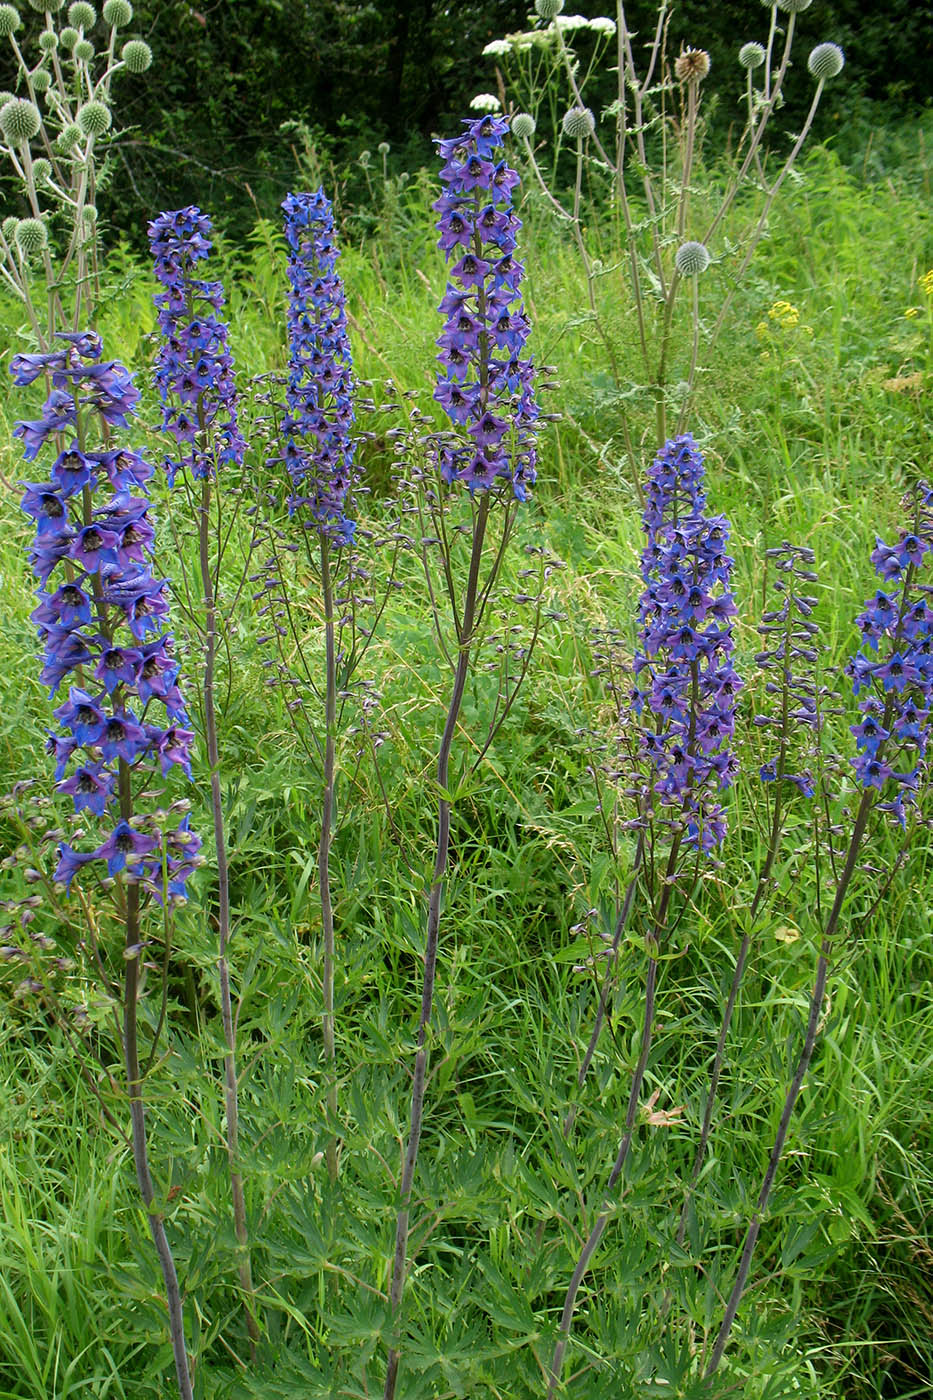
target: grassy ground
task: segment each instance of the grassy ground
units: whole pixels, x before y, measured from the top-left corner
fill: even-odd
[[[565,621],[546,628],[521,702],[456,809],[426,1134],[421,1154],[404,1396],[540,1396],[564,1286],[614,1154],[638,1040],[645,958],[636,929],[626,947],[612,1016],[570,1144],[560,1130],[595,999],[572,927],[592,908],[595,929],[612,918],[613,875],[579,730],[606,722],[589,657],[589,629],[609,623],[628,631],[637,590],[638,506],[621,445],[621,411],[628,411],[645,463],[652,453],[649,404],[634,369],[624,404],[609,381],[571,247],[530,202],[523,246],[537,357],[557,365],[559,422],[542,433],[541,478],[520,530],[524,542],[543,542],[567,562],[548,584]],[[225,781],[233,840],[244,1160],[265,1335],[258,1366],[248,1367],[239,1307],[230,1285],[232,1252],[217,1085],[202,1070],[220,1055],[209,866],[182,923],[171,975],[172,1030],[150,1085],[157,1168],[185,1290],[200,1396],[374,1395],[379,1392],[399,1143],[404,1131],[433,823],[427,788],[447,680],[433,648],[423,587],[410,566],[367,662],[382,694],[380,769],[345,784],[336,863],[343,1168],[338,1187],[326,1182],[319,1036],[320,940],[314,885],[318,785],[295,744],[278,693],[264,687],[258,623],[247,605],[237,617],[225,723]],[[928,467],[933,302],[917,286],[933,259],[929,169],[917,131],[889,132],[850,170],[816,149],[775,213],[730,329],[704,373],[692,429],[707,453],[711,506],[732,520],[743,668],[751,673],[767,546],[787,537],[815,549],[824,589],[819,614],[833,663],[855,646],[853,618],[875,583],[868,557],[875,533],[892,535],[903,485]],[[927,1091],[933,1055],[929,944],[931,852],[921,844],[868,924],[869,880],[857,895],[825,1008],[823,1033],[798,1110],[723,1382],[723,1394],[901,1400],[930,1393],[932,1124]],[[812,869],[783,873],[746,981],[721,1094],[711,1169],[703,1178],[685,1254],[671,1248],[721,1008],[737,949],[735,910],[754,888],[757,749],[746,725],[724,866],[705,881],[663,975],[647,1089],[662,1117],[641,1126],[621,1203],[581,1298],[568,1395],[698,1395],[693,1356],[719,1317],[799,1040],[815,961]],[[5,979],[0,1039],[0,1397],[165,1395],[168,1358],[156,1276],[124,1141],[107,1126],[66,1041],[40,1004],[15,998]],[[401,206],[388,204],[376,241],[357,248],[350,229],[343,261],[359,375],[413,390],[430,386],[443,269],[434,251],[424,191],[416,180]],[[1,785],[49,770],[42,749],[49,704],[32,672],[31,584],[24,561],[29,534],[12,487],[0,499],[0,581],[7,607],[0,639]],[[275,230],[260,226],[248,249],[223,249],[234,351],[243,374],[281,370],[284,360],[282,256]],[[147,271],[115,252],[101,320],[107,351],[145,372],[154,320]],[[622,363],[634,365],[635,322],[609,273],[601,305]],[[362,450],[376,487],[368,510],[376,527],[390,508],[383,418]],[[0,471],[8,483],[23,475],[9,427],[26,410],[11,390],[0,402]],[[458,765],[463,772],[489,693],[481,677],[467,699]],[[208,831],[203,765],[194,792],[198,830]],[[703,287],[705,320],[722,294],[713,269]],[[799,309],[794,327],[768,315],[781,299]],[[517,548],[503,598],[519,589]]]

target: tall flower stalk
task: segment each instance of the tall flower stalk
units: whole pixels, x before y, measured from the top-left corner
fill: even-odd
[[[352,357],[347,329],[343,283],[336,269],[338,254],[331,203],[320,188],[316,193],[289,194],[283,204],[288,258],[289,297],[288,302],[289,364],[283,458],[291,484],[289,511],[299,517],[306,548],[316,537],[323,611],[325,655],[321,830],[318,851],[319,894],[324,947],[322,1028],[328,1080],[327,1105],[330,1127],[325,1153],[330,1181],[338,1179],[338,1086],[334,1000],[335,984],[335,937],[330,862],[334,825],[338,707],[338,662],[343,658],[335,595],[334,552],[353,543],[354,525],[345,514],[355,479],[352,392]]]
[[[200,843],[184,818],[173,828],[166,823],[179,804],[147,814],[138,809],[152,786],[177,766],[190,776],[191,733],[179,686],[171,635],[162,629],[167,617],[166,581],[153,578],[148,561],[154,536],[146,490],[153,468],[137,452],[112,446],[112,430],[126,428],[140,395],[122,364],[103,360],[100,337],[86,332],[57,335],[66,345],[45,353],[15,355],[9,365],[17,385],[26,386],[45,375],[53,385],[39,419],[15,424],[27,460],[34,459],[51,436],[60,447],[47,482],[27,484],[22,507],[37,525],[30,559],[40,585],[34,617],[44,649],[42,679],[54,696],[67,681],[69,694],[54,712],[61,729],[49,735],[59,792],[72,797],[76,811],[114,824],[99,846],[83,853],[62,842],[54,880],[69,890],[75,878],[110,903],[125,934],[120,958],[97,939],[95,920],[89,923],[87,939],[96,971],[122,1013],[115,1027],[124,1062],[136,1178],[163,1276],[178,1388],[183,1400],[192,1398],[181,1297],[174,1260],[150,1167],[145,1110],[145,1082],[164,1019],[164,1003],[145,1069],[142,1064],[138,1016],[151,935],[147,917],[154,904],[162,907],[163,958],[168,962],[172,908],[183,902]],[[155,721],[163,709],[166,723]]]
[[[224,302],[222,283],[197,277],[198,266],[211,252],[211,222],[194,206],[159,216],[148,225],[156,275],[164,290],[155,296],[162,339],[154,375],[163,405],[163,430],[175,438],[181,455],[166,462],[171,485],[180,470],[184,475],[186,491],[195,501],[202,646],[201,694],[208,761],[218,881],[218,973],[225,1052],[223,1065],[227,1152],[235,1232],[238,1245],[238,1271],[251,1352],[253,1356],[260,1336],[252,1275],[244,1184],[239,1161],[239,1113],[235,1026],[230,981],[229,950],[231,935],[229,864],[225,827],[216,697],[216,664],[224,620],[218,598],[223,548],[214,548],[215,512],[219,515],[221,500],[217,485],[221,471],[241,466],[246,445],[238,426],[236,390],[226,324],[219,318]]]
[[[846,667],[862,714],[859,723],[851,727],[859,751],[851,763],[861,793],[842,860],[833,864],[837,874],[831,905],[821,932],[820,949],[803,1043],[785,1099],[777,1131],[745,1238],[735,1279],[704,1374],[708,1379],[718,1369],[742,1298],[796,1103],[812,1058],[838,931],[850,886],[859,869],[862,847],[877,813],[903,828],[919,810],[918,795],[928,784],[927,753],[931,735],[929,719],[933,698],[933,612],[929,600],[929,584],[918,582],[919,573],[933,551],[933,489],[922,483],[915,492],[913,519],[893,546],[878,539],[871,560],[887,588],[879,588],[857,620],[868,650],[859,650]]]
[[[606,1183],[604,1201],[579,1254],[566,1293],[548,1381],[548,1400],[558,1393],[578,1292],[613,1211],[611,1194],[624,1170],[633,1139],[640,1097],[652,1047],[660,961],[693,886],[704,858],[721,844],[727,828],[717,792],[731,783],[737,765],[732,749],[736,692],[741,684],[733,666],[732,618],[736,611],[731,589],[732,560],[725,552],[730,530],[726,517],[706,515],[701,461],[691,438],[667,444],[654,462],[646,491],[645,525],[648,539],[642,558],[643,591],[639,609],[639,646],[635,658],[636,683],[631,698],[633,710],[641,716],[636,761],[642,775],[638,822],[646,831],[645,880],[650,904],[646,940],[648,960],[640,1051],[631,1082],[620,1146]]]
[[[426,495],[453,621],[454,646],[444,643],[435,591],[431,586],[432,611],[441,644],[452,670],[452,687],[436,765],[438,801],[436,850],[429,893],[423,981],[412,1085],[409,1129],[403,1162],[389,1303],[397,1328],[407,1276],[410,1210],[421,1135],[443,895],[448,869],[451,813],[450,759],[471,663],[483,627],[491,593],[513,528],[515,501],[524,501],[535,478],[536,453],[533,426],[538,416],[532,363],[521,356],[529,329],[519,288],[523,269],[513,256],[520,223],[513,211],[513,192],[519,178],[500,156],[508,122],[489,116],[466,122],[461,136],[439,142],[443,191],[437,202],[439,245],[450,264],[448,286],[440,307],[447,320],[438,341],[441,372],[434,395],[452,423],[452,430],[434,438],[431,449],[439,480]],[[470,551],[466,582],[461,592],[455,580],[453,551],[443,508],[450,486],[465,484],[471,500]],[[397,1339],[389,1352],[383,1400],[395,1396],[401,1352]],[[498,538],[489,561],[483,556],[495,515],[500,517]]]

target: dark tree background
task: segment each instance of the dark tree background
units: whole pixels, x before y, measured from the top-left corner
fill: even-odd
[[[231,232],[242,233],[260,211],[271,215],[296,175],[293,134],[281,132],[282,123],[302,121],[312,130],[316,151],[348,180],[347,198],[364,195],[363,176],[356,163],[360,150],[390,141],[392,169],[414,169],[430,160],[430,137],[455,130],[475,92],[495,89],[494,64],[480,55],[488,40],[529,25],[529,0],[368,0],[199,0],[136,0],[133,30],[150,43],[156,58],[152,69],[140,79],[120,78],[117,93],[118,125],[130,128],[118,144],[105,211],[111,224],[139,242],[152,212],[194,201],[210,209]],[[933,57],[933,0],[816,0],[798,19],[797,67],[802,69],[809,47],[828,38],[842,44],[847,54],[846,72],[828,93],[817,136],[832,135],[842,147],[886,119],[901,117],[930,100]],[[756,0],[684,0],[673,7],[670,34],[673,53],[683,43],[710,50],[714,76],[736,67],[736,50],[745,39],[765,37],[769,11]],[[789,85],[797,91],[781,118],[789,130],[796,130],[811,89],[808,79]],[[648,36],[656,10],[653,0],[629,0],[629,23]],[[565,9],[592,15],[615,12],[613,0],[569,0]],[[728,125],[737,115],[724,101],[711,109],[712,121]],[[614,75],[607,75],[604,98],[611,101]],[[12,74],[0,70],[0,84],[11,86]],[[35,19],[23,6],[27,25]]]

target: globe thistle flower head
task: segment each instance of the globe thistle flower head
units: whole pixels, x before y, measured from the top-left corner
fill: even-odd
[[[131,22],[133,14],[132,4],[128,0],[106,0],[101,13],[105,22],[114,29],[124,28]]]
[[[9,4],[2,4],[0,8],[0,38],[10,37],[21,26],[21,17],[15,7]]]
[[[147,226],[156,277],[164,290],[154,296],[162,338],[155,369],[155,380],[163,406],[162,429],[173,436],[183,450],[180,460],[168,459],[165,465],[171,485],[181,465],[196,479],[212,476],[219,466],[241,464],[246,445],[238,426],[238,399],[226,323],[219,318],[225,302],[221,283],[196,277],[197,267],[212,251],[211,220],[193,205],[184,209],[161,214]]]
[[[680,53],[674,64],[675,75],[680,82],[687,83],[698,83],[706,77],[710,70],[710,58],[708,53],[702,49],[688,48]]]
[[[52,30],[44,30],[39,35],[37,39],[37,43],[41,52],[46,53],[52,53],[56,51],[58,47],[58,35]]]
[[[132,39],[122,46],[121,57],[129,73],[136,75],[142,74],[150,68],[153,56],[150,46],[141,39]]]
[[[808,9],[813,0],[773,0],[778,9],[787,14],[797,15]]]
[[[826,42],[818,45],[812,49],[808,59],[808,69],[812,76],[819,81],[824,81],[836,76],[841,72],[845,62],[844,52],[838,44]]]
[[[80,37],[78,30],[70,26],[64,26],[59,33],[59,40],[61,47],[68,51],[72,50]]]
[[[103,102],[93,99],[80,106],[76,114],[76,122],[81,133],[86,137],[100,137],[111,127],[112,118],[110,110]]]
[[[38,108],[28,99],[13,98],[4,104],[0,111],[0,130],[10,145],[20,145],[27,143],[37,135],[41,126],[41,118]]]
[[[686,278],[698,276],[707,270],[711,261],[709,252],[705,245],[696,241],[687,241],[677,249],[675,256],[675,267],[680,276]]]
[[[93,27],[96,22],[96,13],[92,5],[85,0],[77,0],[69,6],[68,17],[70,25],[79,30],[88,30]]]
[[[534,8],[539,17],[547,21],[553,20],[563,11],[564,5],[564,0],[535,0]]]
[[[534,117],[527,113],[522,112],[514,115],[511,120],[511,130],[513,135],[520,140],[529,140],[535,134],[536,124]]]
[[[753,70],[762,66],[765,61],[766,55],[764,47],[758,42],[750,42],[743,45],[739,51],[738,57],[740,65],[747,70]]]
[[[536,456],[533,425],[539,413],[534,394],[534,368],[522,355],[530,327],[521,298],[522,265],[514,257],[520,222],[513,211],[513,192],[520,179],[500,155],[510,125],[505,117],[487,116],[477,121],[465,121],[461,136],[438,142],[444,191],[433,207],[438,214],[438,244],[450,265],[448,288],[439,308],[447,320],[438,341],[440,373],[435,395],[455,429],[438,447],[440,469],[445,480],[463,482],[471,492],[499,489],[507,483],[516,499],[524,500],[535,478]]]
[[[26,483],[21,507],[37,527],[29,558],[40,585],[33,617],[42,649],[40,678],[54,696],[64,689],[68,695],[53,712],[61,727],[50,735],[48,750],[56,755],[58,792],[72,799],[76,812],[117,822],[94,850],[79,853],[63,843],[55,879],[68,888],[79,871],[96,865],[98,877],[119,875],[159,901],[181,902],[199,844],[184,822],[174,831],[161,831],[149,819],[129,820],[118,799],[119,777],[129,768],[133,788],[147,785],[146,770],[164,776],[174,764],[188,771],[191,742],[170,634],[163,630],[168,611],[167,581],[153,578],[149,562],[154,537],[146,488],[153,469],[132,449],[87,447],[96,427],[108,442],[114,427],[126,426],[140,396],[123,364],[102,360],[103,347],[96,333],[61,333],[63,345],[50,352],[14,355],[9,366],[16,385],[26,387],[48,374],[54,387],[39,421],[15,424],[27,458],[35,457],[49,436],[71,430],[71,442],[57,455],[48,481]]]
[[[570,109],[566,112],[562,120],[562,127],[564,132],[569,138],[574,140],[585,139],[593,134],[595,130],[595,119],[591,109],[578,106]]]
[[[26,258],[36,256],[48,246],[48,233],[46,225],[41,219],[27,218],[17,222],[14,235],[17,246],[21,254]]]
[[[283,203],[288,259],[289,296],[288,303],[289,364],[284,459],[293,487],[289,510],[306,509],[324,534],[337,546],[352,542],[355,525],[345,514],[356,482],[355,445],[350,434],[354,423],[352,357],[346,321],[344,286],[336,267],[339,255],[331,203],[321,188],[314,193],[289,194]]]
[[[80,38],[75,44],[73,50],[73,55],[76,62],[87,64],[91,62],[94,57],[95,51],[93,43],[89,40],[85,38]]]
[[[31,76],[31,81],[34,92],[40,94],[47,92],[51,84],[51,78],[47,69],[43,68],[39,68],[34,71]]]

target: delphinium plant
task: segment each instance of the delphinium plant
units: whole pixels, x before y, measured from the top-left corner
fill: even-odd
[[[192,1397],[179,1285],[160,1198],[149,1166],[144,1088],[164,1025],[167,964],[171,948],[173,908],[184,901],[200,843],[176,801],[162,807],[163,780],[177,767],[188,775],[193,737],[179,686],[171,634],[165,630],[169,608],[167,580],[153,577],[148,563],[154,536],[146,487],[154,470],[138,451],[114,445],[114,430],[126,430],[140,395],[123,365],[102,359],[102,342],[93,332],[58,333],[53,350],[14,356],[9,367],[17,385],[26,387],[46,375],[53,385],[38,419],[18,422],[13,429],[31,463],[52,439],[58,450],[47,481],[27,483],[22,507],[37,525],[29,560],[39,581],[39,603],[33,615],[43,647],[41,678],[54,697],[66,693],[54,712],[60,728],[48,738],[59,792],[72,798],[77,812],[98,828],[99,843],[84,851],[62,841],[54,880],[67,891],[80,886],[84,928],[81,943],[88,973],[100,983],[114,1011],[115,1037],[122,1053],[137,1182],[163,1274],[179,1392]],[[162,982],[161,1006],[148,1015],[149,1046],[140,1034],[140,1004],[153,971]],[[122,930],[122,943],[112,935],[113,925]]]
[[[629,706],[637,721],[621,743],[626,786],[636,793],[635,823],[645,836],[639,845],[641,867],[636,873],[643,888],[645,940],[648,959],[640,1050],[632,1077],[621,1141],[607,1180],[603,1204],[584,1241],[566,1293],[548,1382],[548,1398],[558,1394],[577,1294],[615,1206],[611,1195],[623,1171],[631,1146],[655,1029],[658,973],[706,864],[725,839],[727,821],[718,794],[730,785],[738,766],[733,747],[736,695],[742,684],[733,665],[735,604],[731,588],[732,558],[725,552],[731,527],[725,517],[707,515],[702,462],[691,437],[666,444],[649,473],[644,516],[647,543],[642,555],[643,590],[638,611],[639,632]]]
[[[55,330],[92,323],[101,291],[96,202],[102,180],[103,160],[113,129],[112,84],[118,74],[142,75],[151,65],[152,51],[142,38],[122,37],[134,14],[129,0],[105,0],[99,21],[94,5],[78,0],[68,7],[66,25],[59,22],[64,0],[29,0],[42,17],[43,27],[36,33],[22,38],[23,17],[13,4],[0,4],[0,39],[10,43],[16,64],[18,95],[7,93],[0,98],[0,146],[18,180],[24,208],[7,214],[0,227],[0,277],[23,305],[38,344],[44,349],[51,347]],[[46,306],[40,312],[36,293],[44,292]],[[34,269],[41,269],[40,287],[35,287]],[[94,43],[99,30],[103,44]]]
[[[535,423],[538,417],[533,366],[523,355],[529,327],[521,296],[522,265],[514,258],[519,221],[513,210],[513,194],[519,178],[502,157],[507,122],[488,116],[466,122],[460,136],[439,142],[443,191],[435,205],[440,246],[450,265],[448,287],[439,308],[447,320],[438,342],[440,371],[435,396],[451,423],[448,430],[428,436],[429,469],[423,477],[419,509],[425,527],[421,543],[434,624],[452,677],[449,704],[437,756],[437,842],[429,892],[422,992],[412,1084],[409,1130],[404,1154],[389,1300],[396,1334],[389,1349],[384,1399],[395,1396],[401,1355],[402,1303],[409,1270],[409,1222],[422,1127],[443,898],[448,875],[451,812],[456,786],[451,779],[451,755],[469,675],[488,617],[491,597],[513,529],[518,505],[525,500],[536,476]],[[464,581],[458,547],[461,537],[470,542]],[[507,711],[497,706],[497,717],[485,739],[486,745]],[[454,510],[466,515],[462,522],[452,523]]]
[[[660,448],[671,432],[682,433],[693,409],[703,359],[711,355],[766,227],[769,212],[810,131],[826,84],[842,70],[845,56],[837,44],[820,43],[811,50],[807,67],[815,85],[809,111],[787,155],[769,172],[768,142],[773,115],[783,104],[799,12],[808,9],[809,0],[774,0],[766,45],[751,41],[740,48],[737,61],[746,74],[744,132],[722,182],[700,163],[703,91],[711,66],[707,52],[688,46],[671,62],[667,50],[670,9],[662,3],[641,72],[635,58],[636,38],[621,2],[613,19],[563,15],[563,0],[536,0],[537,29],[493,41],[484,51],[500,65],[513,103],[512,132],[521,144],[529,170],[547,204],[574,238],[585,280],[590,320],[602,344],[613,380],[612,409],[618,415],[625,454],[636,486],[641,476],[628,409],[634,392],[653,406],[655,443]],[[620,268],[637,327],[638,366],[623,364],[608,321],[600,282]],[[610,202],[612,254],[598,259],[584,228],[595,212],[583,201],[584,178]],[[712,266],[729,280],[711,327],[701,322],[698,281]],[[616,99],[599,114],[587,105],[587,85],[608,59],[619,76]],[[685,285],[690,288],[689,349],[676,382],[672,378],[679,301]],[[731,216],[740,194],[752,184],[760,191],[749,225],[737,233]],[[575,170],[572,194],[564,198],[557,182],[557,158],[569,146]],[[545,173],[538,125],[549,111],[552,119],[543,139],[552,143],[552,170]],[[594,45],[587,59],[582,56],[582,38]]]
[[[229,956],[232,935],[228,841],[226,836],[217,676],[218,659],[248,567],[237,564],[226,570],[238,506],[236,496],[246,445],[238,420],[238,397],[226,323],[221,318],[225,301],[222,283],[197,275],[212,249],[210,219],[194,206],[161,214],[149,224],[149,239],[161,291],[155,296],[161,337],[154,376],[163,407],[162,430],[178,444],[164,461],[170,486],[178,484],[194,523],[197,563],[194,579],[183,565],[179,585],[200,641],[199,707],[207,751],[217,878],[217,966],[225,1052],[223,1065],[226,1142],[240,1285],[251,1351],[255,1351],[259,1330],[252,1276],[246,1202],[239,1147],[239,1107],[235,1028]],[[186,550],[178,528],[179,560],[183,564]],[[178,527],[180,512],[174,509],[171,518]]]

